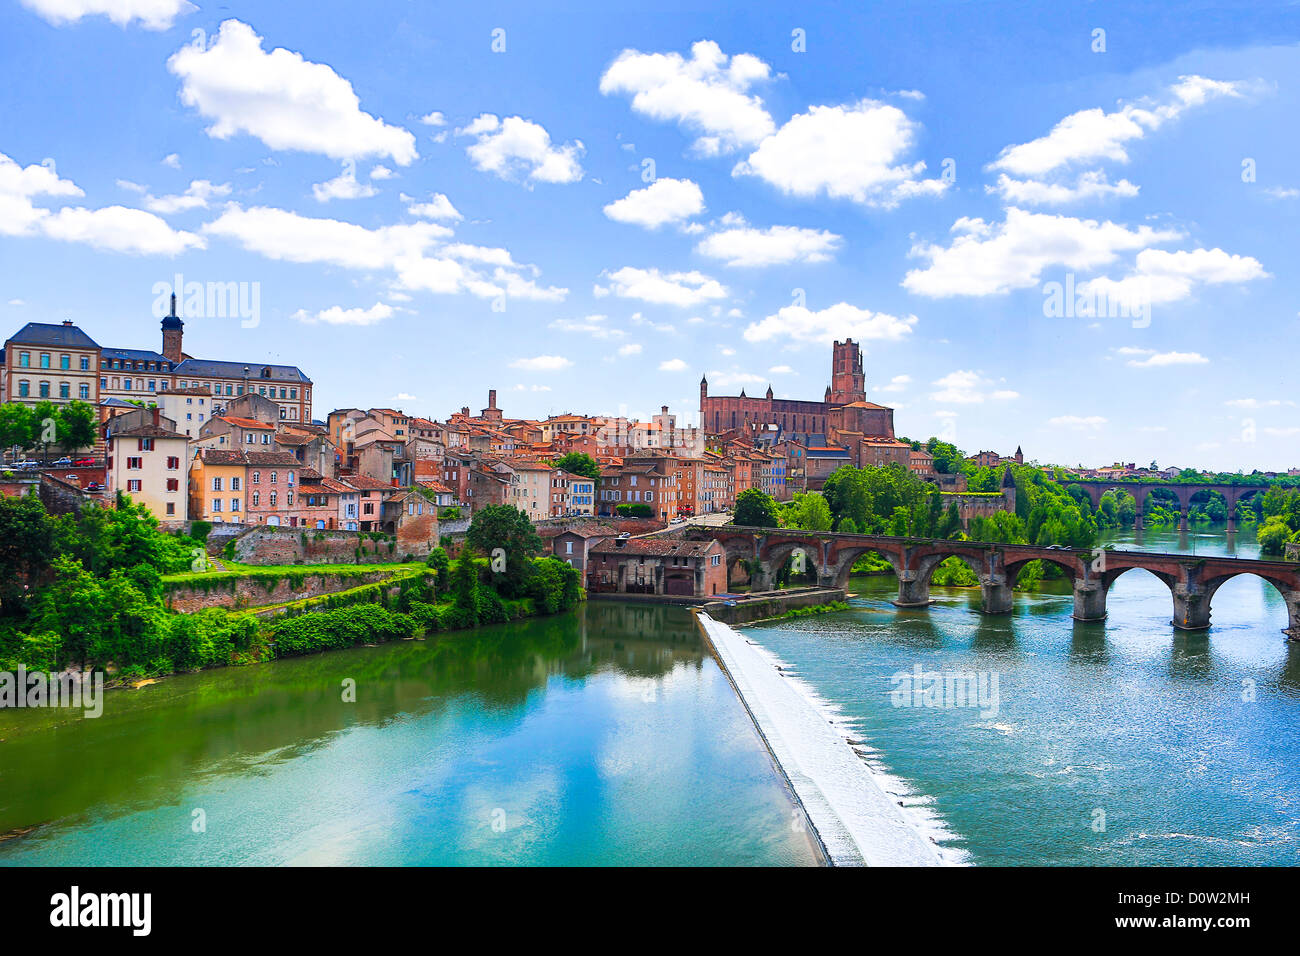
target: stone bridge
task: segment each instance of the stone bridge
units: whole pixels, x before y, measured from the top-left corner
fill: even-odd
[[[758,562],[752,574],[755,587],[774,587],[778,571],[797,550],[815,568],[820,586],[845,587],[854,562],[869,552],[876,552],[890,564],[897,576],[899,589],[896,607],[922,607],[930,604],[929,587],[934,570],[945,559],[953,556],[968,564],[980,582],[983,612],[994,614],[1011,612],[1014,586],[1021,569],[1029,562],[1037,559],[1060,567],[1074,587],[1074,619],[1093,622],[1106,618],[1106,597],[1113,582],[1124,573],[1138,567],[1151,572],[1169,587],[1173,601],[1172,626],[1188,631],[1209,628],[1213,594],[1227,581],[1241,574],[1253,574],[1272,584],[1281,594],[1288,610],[1287,636],[1300,641],[1300,564],[1293,562],[1100,549],[1093,551],[1011,544],[726,526],[710,527],[691,525],[684,533],[693,538],[713,537],[726,548],[728,569],[737,561]]]
[[[1194,484],[1170,482],[1143,482],[1109,479],[1052,479],[1067,488],[1077,484],[1090,498],[1094,511],[1099,507],[1101,498],[1108,490],[1123,490],[1132,495],[1136,501],[1137,511],[1135,526],[1140,526],[1147,498],[1153,490],[1158,489],[1172,493],[1178,502],[1180,514],[1180,529],[1187,530],[1188,513],[1193,501],[1198,495],[1208,492],[1217,492],[1226,499],[1228,514],[1228,532],[1235,531],[1235,510],[1239,501],[1268,491],[1269,485]]]

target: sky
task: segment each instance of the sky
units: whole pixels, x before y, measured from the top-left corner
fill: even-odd
[[[560,3],[545,12],[502,3],[193,3],[186,0],[0,0],[0,312],[7,336],[27,322],[73,320],[103,346],[159,349],[161,303],[179,285],[188,355],[298,365],[315,381],[315,416],[340,406],[390,406],[433,418],[486,405],[489,387],[511,418],[574,412],[647,416],[666,403],[686,422],[698,417],[698,381],[707,373],[710,391],[820,400],[829,381],[832,340],[861,341],[869,400],[894,406],[897,433],[1066,465],[1126,462],[1245,471],[1300,466],[1295,352],[1300,330],[1300,289],[1294,269],[1300,218],[1300,8],[1293,3],[1142,3],[675,4]]]

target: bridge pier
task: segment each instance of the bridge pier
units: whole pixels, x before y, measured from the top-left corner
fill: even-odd
[[[1181,510],[1179,518],[1179,526],[1178,530],[1182,533],[1186,533],[1189,529],[1189,525],[1188,510]]]
[[[1014,593],[1012,586],[1007,583],[1005,576],[999,575],[981,578],[982,609],[985,614],[1003,614],[1013,611]]]
[[[892,604],[903,608],[928,606],[931,602],[929,595],[930,575],[912,570],[898,571],[899,596]]]
[[[1283,596],[1288,610],[1288,626],[1284,632],[1290,641],[1300,642],[1300,589],[1295,591],[1285,592]]]
[[[1205,594],[1199,590],[1189,591],[1183,585],[1173,589],[1173,597],[1174,613],[1172,623],[1175,628],[1182,630],[1203,630],[1209,628],[1211,623],[1210,602]]]
[[[1103,621],[1107,615],[1106,604],[1107,590],[1103,583],[1097,580],[1075,579],[1074,584],[1074,602],[1073,619],[1080,621]]]

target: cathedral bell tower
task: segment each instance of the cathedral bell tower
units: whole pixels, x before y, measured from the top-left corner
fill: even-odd
[[[170,314],[161,321],[162,334],[162,353],[167,360],[174,365],[180,363],[183,359],[182,345],[183,327],[183,322],[177,314],[176,296],[174,292],[171,296],[171,303]]]
[[[835,341],[833,347],[832,380],[828,402],[832,405],[843,405],[865,401],[865,380],[860,346],[851,339],[847,339],[843,343]]]

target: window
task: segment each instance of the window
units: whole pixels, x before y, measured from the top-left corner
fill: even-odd
[[[18,393],[20,397],[30,397],[30,381],[19,381],[19,391]]]
[[[60,355],[60,369],[65,370],[69,370],[71,367],[70,355],[65,354]]]
[[[39,396],[42,398],[50,398],[50,384],[47,380],[39,383]]]
[[[175,503],[169,501],[166,505],[166,514],[169,516],[175,516]]]
[[[277,471],[270,471],[269,481],[272,485],[277,483]]]
[[[90,359],[86,356],[81,356],[79,363],[79,367],[81,371],[89,371],[90,367]]]
[[[166,490],[170,492],[174,492],[179,490],[179,481],[175,478],[166,479]]]
[[[47,353],[40,353],[40,367],[43,369],[50,369],[50,355]]]
[[[269,498],[269,503],[272,508],[276,507],[277,503],[277,491],[271,491]]]
[[[126,460],[128,470],[141,470],[143,459],[140,457],[128,457]],[[219,486],[213,489],[216,490],[220,490]],[[218,483],[221,479],[217,479]]]
[[[177,456],[168,456],[167,461],[167,470],[177,470],[180,466],[180,458]]]
[[[79,398],[83,400],[88,400],[90,397],[90,386],[86,383],[81,383],[79,386]]]
[[[252,432],[248,432],[245,437],[246,443],[250,444],[254,444],[254,436]]]
[[[211,505],[211,512],[218,513],[222,511],[222,499],[218,498],[213,498]]]
[[[135,479],[127,481],[127,492],[136,493],[140,491],[142,483],[141,480]]]
[[[256,484],[260,483],[260,471],[255,471],[251,473],[251,483]]]
[[[139,450],[148,451],[154,450],[154,438],[139,438]]]
[[[222,491],[222,477],[218,476],[214,476],[212,480],[212,490],[217,491]]]
[[[231,498],[231,505],[230,509],[232,512],[236,512],[240,510],[240,498]]]
[[[240,490],[240,486],[241,480],[239,476],[232,476],[230,483],[230,490],[235,491]]]
[[[290,485],[294,485],[295,475],[292,471],[287,474],[287,483]]]
[[[19,352],[19,367],[30,367],[30,352]]]
[[[286,497],[286,507],[292,507],[294,503],[294,491],[288,491]]]

